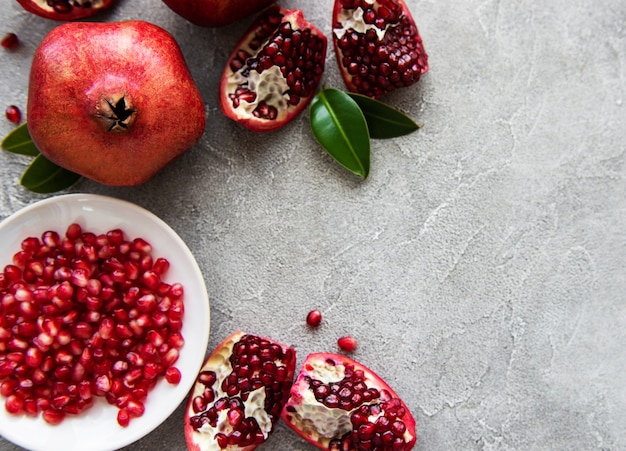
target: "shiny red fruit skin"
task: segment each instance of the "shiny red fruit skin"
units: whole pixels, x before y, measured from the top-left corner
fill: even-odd
[[[88,18],[110,8],[115,4],[116,0],[102,0],[100,7],[74,7],[70,13],[60,13],[56,11],[51,7],[47,5],[45,0],[16,0],[25,10],[38,16],[44,18],[57,21],[69,21]]]
[[[311,392],[308,379],[312,373],[313,365],[329,360],[338,365],[352,365],[355,370],[363,371],[368,385],[381,391],[385,390],[392,398],[397,399],[407,413],[401,418],[411,438],[404,446],[405,451],[413,448],[417,440],[415,431],[416,423],[414,418],[406,405],[389,385],[373,371],[359,362],[343,355],[331,353],[314,353],[308,355],[302,365],[300,372],[292,386],[290,396],[281,413],[281,419],[295,432],[311,444],[322,450],[328,450],[330,441],[341,437],[325,437],[316,435],[313,424],[309,424],[305,430],[301,429],[298,420],[292,411],[294,407],[302,404],[307,391]],[[340,407],[332,410],[341,411]]]
[[[254,36],[255,31],[260,27],[266,15],[276,11],[283,16],[282,23],[289,22],[301,30],[309,29],[310,33],[323,41],[323,49],[320,61],[325,62],[327,47],[327,39],[323,32],[305,19],[300,9],[289,10],[275,4],[263,11],[248,28],[234,48],[229,57],[221,78],[219,93],[220,106],[223,114],[227,117],[239,123],[254,132],[267,132],[279,129],[297,117],[307,106],[316,92],[311,92],[307,97],[303,97],[296,107],[292,108],[283,116],[276,120],[270,121],[248,116],[241,116],[233,106],[229,96],[230,92],[228,86],[230,79],[234,74],[229,64],[237,54]],[[322,62],[321,71],[324,69]]]
[[[185,412],[184,433],[187,445],[188,451],[203,451],[220,449],[215,441],[210,441],[210,448],[203,447],[198,441],[197,433],[191,425],[190,418],[195,414],[193,408],[194,399],[198,394],[202,392],[202,385],[197,381],[191,390]],[[216,363],[225,355],[225,351],[236,343],[240,341],[243,336],[250,335],[240,331],[235,331],[214,348],[204,363],[199,373],[200,375],[203,371],[215,369]],[[289,347],[283,344],[269,338],[256,336],[256,338],[262,339],[278,345],[285,351],[291,352],[293,357],[292,361],[285,364],[287,372],[285,380],[289,381],[290,385],[293,381],[296,361],[295,357],[296,353],[295,349]],[[230,451],[253,451],[259,445],[252,445],[241,447],[236,445],[232,445],[227,448]],[[279,420],[278,414],[273,420],[274,427]],[[216,386],[221,386],[222,382],[218,377]],[[282,401],[286,402],[286,395]]]
[[[242,19],[251,14],[259,11],[265,7],[275,2],[277,0],[162,0],[174,12],[196,25],[204,27],[219,27],[227,25]]]

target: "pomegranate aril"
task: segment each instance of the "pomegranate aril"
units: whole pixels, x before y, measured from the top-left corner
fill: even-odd
[[[182,377],[181,373],[179,369],[175,367],[170,367],[166,370],[165,374],[165,378],[169,384],[177,385],[180,382]]]
[[[356,350],[357,346],[357,341],[354,337],[350,336],[343,336],[343,337],[338,338],[337,343],[340,349],[346,352],[353,352]]]
[[[6,108],[5,113],[5,117],[11,122],[15,124],[19,124],[21,122],[22,116],[21,110],[15,105],[10,105]]]
[[[306,321],[309,326],[314,328],[318,327],[321,323],[322,319],[322,315],[320,311],[318,310],[312,310],[307,314]]]
[[[0,44],[3,48],[8,49],[15,49],[19,44],[19,39],[16,33],[10,32],[9,32],[5,34],[0,42]]]

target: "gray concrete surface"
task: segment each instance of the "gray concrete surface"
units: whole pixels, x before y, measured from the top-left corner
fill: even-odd
[[[211,348],[236,328],[268,336],[297,347],[300,363],[310,351],[336,351],[335,338],[350,332],[360,340],[354,357],[382,374],[406,401],[417,419],[420,450],[626,450],[626,105],[626,1],[572,0],[503,2],[494,0],[442,1],[408,0],[430,56],[430,71],[417,85],[383,99],[410,114],[424,127],[409,137],[373,142],[371,176],[362,183],[333,162],[313,140],[306,113],[278,132],[256,136],[221,115],[217,102],[217,85],[227,54],[251,19],[220,29],[203,29],[190,24],[156,0],[121,0],[117,8],[97,20],[145,19],[167,28],[179,41],[206,103],[208,127],[200,143],[146,184],[135,188],[110,188],[84,180],[67,191],[105,194],[129,200],[152,211],[169,223],[191,247],[203,271],[211,299]],[[24,43],[16,52],[0,52],[0,105],[26,105],[27,76],[34,48],[55,24],[27,14],[14,2],[6,2],[0,21],[0,33],[15,31]],[[16,184],[27,160],[0,152],[0,219],[45,196],[31,194]],[[165,423],[126,451],[184,450],[181,406]],[[302,9],[307,17],[330,35],[331,1],[283,0],[281,4]],[[281,424],[262,450],[308,451],[312,448]],[[328,86],[344,88],[331,50],[323,82]],[[304,324],[305,314],[315,306],[324,312],[324,326],[312,333]],[[2,137],[12,129],[10,122],[0,119]],[[1,450],[14,451],[18,448],[0,438]]]

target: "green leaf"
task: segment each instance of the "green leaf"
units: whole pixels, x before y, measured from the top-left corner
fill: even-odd
[[[28,124],[24,123],[11,131],[3,140],[1,144],[2,148],[10,152],[23,155],[32,156],[36,156],[40,153],[32,141],[26,125]]]
[[[349,96],[358,104],[362,111],[367,122],[371,139],[384,139],[397,137],[406,135],[420,128],[419,125],[414,122],[411,118],[402,112],[380,101],[360,94],[348,93]]]
[[[365,179],[368,175],[370,166],[370,142],[367,123],[361,110],[355,101],[344,92],[333,88],[327,88],[318,92],[312,101],[310,108],[310,123],[312,131],[316,139],[333,158],[347,169]]]
[[[69,187],[79,180],[81,176],[58,166],[50,161],[40,154],[34,158],[21,177],[20,184],[29,190],[36,193],[45,194],[56,192]]]

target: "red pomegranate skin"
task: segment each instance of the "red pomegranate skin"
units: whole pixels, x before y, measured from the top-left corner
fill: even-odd
[[[191,22],[199,26],[206,27],[218,27],[227,25],[232,23],[254,13],[275,2],[275,0],[163,0],[166,5],[176,13]]]
[[[193,146],[202,136],[205,126],[204,104],[177,43],[166,30],[145,21],[127,21],[110,23],[70,22],[52,29],[35,51],[30,74],[27,109],[28,128],[34,143],[42,154],[57,165],[103,184],[117,186],[131,186],[143,183],[175,158]],[[107,119],[113,115],[107,102],[118,105],[121,98],[125,108],[133,112],[125,121],[117,122]]]

